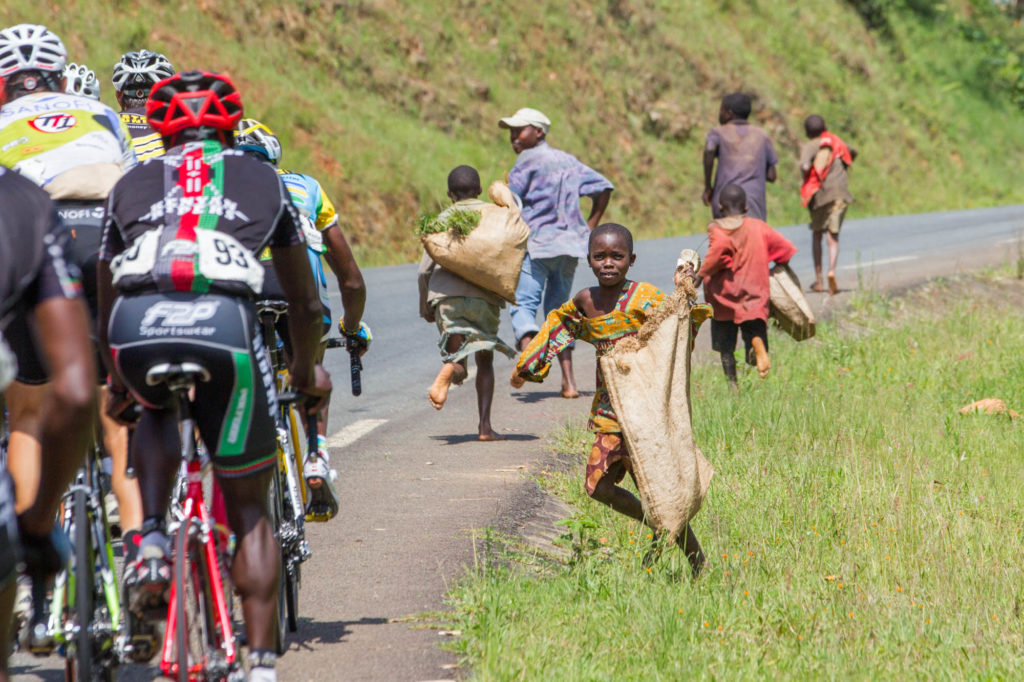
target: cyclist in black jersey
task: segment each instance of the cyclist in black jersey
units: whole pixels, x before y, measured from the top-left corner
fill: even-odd
[[[88,315],[74,267],[64,261],[63,246],[67,238],[48,195],[33,183],[0,166],[0,342],[5,336],[16,356],[24,358],[34,344],[32,337],[24,333],[33,328],[51,379],[41,433],[42,455],[42,474],[33,481],[33,502],[17,516],[26,570],[36,580],[56,575],[66,551],[66,539],[54,533],[54,519],[61,495],[79,467],[91,437],[95,389],[95,371]],[[9,475],[0,474],[0,648],[0,680],[7,680],[6,663],[14,595],[15,549],[14,502]]]
[[[114,110],[104,104],[84,95],[64,94],[67,50],[59,37],[43,25],[21,24],[0,30],[0,75],[3,79],[4,102],[0,110],[0,164],[13,169],[42,187],[56,203],[58,214],[71,235],[64,256],[80,270],[85,299],[95,321],[96,303],[95,269],[99,249],[103,203],[111,187],[136,160],[128,134]],[[18,484],[18,508],[28,503],[24,495],[38,475],[40,451],[39,437],[49,380],[45,365],[31,355],[21,358],[18,380],[7,391],[12,438],[9,453],[9,469]],[[126,474],[128,430],[108,419],[101,419],[104,447],[113,460],[111,485],[118,501],[126,552],[132,554],[136,545],[131,541],[142,523],[138,486]],[[100,393],[106,377],[98,376],[94,380]],[[97,357],[94,366],[102,366]]]
[[[146,385],[146,370],[157,363],[191,361],[205,365],[217,380],[197,383],[195,394],[197,423],[226,501],[228,521],[238,541],[231,574],[240,595],[253,668],[249,680],[272,681],[280,554],[267,513],[268,488],[276,461],[274,388],[253,302],[262,287],[263,270],[255,254],[270,246],[274,267],[289,305],[293,388],[316,398],[307,408],[316,412],[330,391],[330,377],[316,361],[320,331],[320,307],[297,212],[275,170],[232,149],[234,128],[242,114],[240,97],[227,77],[191,70],[156,83],[147,106],[148,121],[163,138],[167,154],[128,172],[116,185],[108,198],[98,273],[101,343],[113,382],[108,414],[119,415],[133,398],[144,407],[131,447],[141,488],[145,518],[139,559],[128,583],[130,610],[151,609],[167,597],[170,559],[164,520],[180,455],[176,416],[166,387]]]

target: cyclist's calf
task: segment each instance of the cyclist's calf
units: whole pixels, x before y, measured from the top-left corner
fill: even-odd
[[[254,475],[241,478],[217,478],[226,502],[228,522],[237,539],[236,550],[232,567],[232,579],[241,598],[245,622],[267,624],[259,631],[247,632],[249,649],[271,651],[275,648],[274,624],[277,612],[277,600],[280,570],[280,550],[269,520],[268,491],[274,471],[272,467]]]

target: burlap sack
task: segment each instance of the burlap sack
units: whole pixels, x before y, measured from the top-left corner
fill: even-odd
[[[446,231],[422,236],[421,240],[426,251],[437,264],[478,286],[493,292],[513,304],[529,235],[529,228],[522,219],[520,211],[508,186],[496,181],[489,189],[489,196],[495,205],[480,208],[482,215],[478,226],[465,236]]]
[[[690,405],[691,332],[689,299],[696,294],[687,281],[675,291],[643,326],[637,337],[619,342],[614,349],[600,360],[602,372],[631,458],[633,472],[647,519],[655,529],[667,531],[669,540],[673,542],[698,511],[707,492],[714,470],[694,441]]]
[[[807,340],[816,334],[816,324],[813,312],[804,296],[800,283],[795,273],[786,264],[779,264],[772,269],[770,280],[770,316],[781,329],[798,341]]]

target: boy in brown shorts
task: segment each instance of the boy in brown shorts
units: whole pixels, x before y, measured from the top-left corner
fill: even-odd
[[[426,321],[436,324],[441,335],[439,343],[443,364],[428,393],[430,404],[438,410],[443,409],[451,384],[461,384],[468,374],[467,357],[474,354],[477,368],[476,387],[478,398],[478,440],[483,441],[504,440],[492,428],[490,418],[494,387],[493,353],[495,349],[511,358],[516,356],[514,351],[497,336],[502,300],[498,295],[473,284],[435,263],[425,252],[418,271],[420,314]],[[448,195],[454,204],[438,216],[437,220],[443,220],[450,212],[460,210],[477,210],[490,204],[477,199],[482,190],[479,174],[474,168],[464,165],[452,170],[448,177]]]
[[[804,180],[801,190],[802,204],[810,210],[810,228],[813,234],[812,247],[816,279],[811,291],[824,291],[822,272],[822,236],[827,235],[829,255],[828,284],[830,294],[839,292],[835,274],[839,245],[839,234],[848,205],[854,200],[848,189],[848,168],[856,157],[856,150],[851,149],[835,134],[827,130],[824,119],[818,115],[811,115],[805,119],[805,133],[809,140],[801,149],[800,164]]]

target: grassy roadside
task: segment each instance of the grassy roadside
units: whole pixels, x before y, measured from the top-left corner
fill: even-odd
[[[567,527],[569,558],[557,558],[510,542],[486,554],[450,596],[463,637],[457,646],[477,678],[487,680],[683,679],[683,674],[709,678],[889,678],[906,675],[942,679],[1014,679],[1024,667],[1021,552],[1022,422],[1003,417],[957,415],[957,408],[981,397],[1001,397],[1012,407],[1024,407],[1024,320],[1019,313],[1024,284],[992,274],[928,287],[900,299],[859,295],[847,312],[820,330],[817,339],[798,345],[775,333],[772,378],[764,383],[746,374],[741,396],[730,396],[717,366],[698,366],[693,378],[695,428],[699,443],[717,469],[708,499],[693,525],[711,561],[699,581],[687,581],[685,560],[672,551],[647,575],[638,557],[649,541],[643,528],[586,499],[580,486],[589,435],[574,424],[557,437],[556,447],[577,457],[572,471],[541,476],[542,484],[580,510]]]

